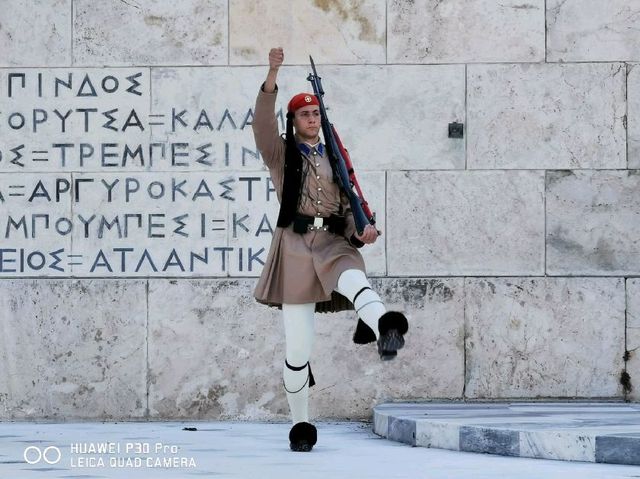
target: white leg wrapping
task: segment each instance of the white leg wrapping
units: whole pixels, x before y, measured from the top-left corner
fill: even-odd
[[[354,302],[355,295],[364,288],[372,288],[364,272],[354,269],[343,271],[338,280],[337,291],[354,303],[354,307],[358,315],[374,332],[377,340],[379,338],[378,323],[379,318],[386,312],[385,306],[378,294],[372,289],[366,289],[359,294]]]
[[[286,360],[292,367],[299,367],[305,365],[310,359],[314,338],[314,323],[315,303],[293,305],[289,304],[282,305],[286,342]],[[309,367],[298,371],[294,371],[283,364],[283,380],[293,424],[304,421],[309,423],[308,406],[309,374]]]

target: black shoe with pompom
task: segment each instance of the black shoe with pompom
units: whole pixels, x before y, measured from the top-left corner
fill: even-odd
[[[311,450],[317,441],[317,430],[315,426],[307,422],[297,422],[291,429],[289,435],[290,445],[291,451],[304,452],[312,451]]]
[[[379,355],[382,360],[389,360],[394,359],[397,355],[397,350],[401,349],[404,345],[404,340],[403,335],[407,333],[408,329],[408,323],[406,317],[400,312],[391,311],[385,313],[379,320],[378,327],[380,336],[377,342]]]

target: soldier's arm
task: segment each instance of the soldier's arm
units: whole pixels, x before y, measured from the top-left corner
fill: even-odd
[[[275,113],[275,104],[277,96],[277,86],[276,82],[278,71],[283,62],[284,57],[282,48],[273,48],[269,54],[269,70],[265,81],[259,91],[254,112],[254,119],[252,123],[252,127],[257,148],[258,148],[266,165],[270,168],[278,166],[278,162],[282,162],[284,155],[284,142],[279,135],[277,120]]]
[[[382,232],[377,230],[373,225],[367,225],[362,235],[358,235],[356,230],[355,221],[351,212],[351,208],[350,203],[346,194],[341,191],[341,201],[343,209],[345,213],[345,219],[346,225],[344,235],[347,240],[355,247],[360,248],[366,244],[370,244],[374,243]]]

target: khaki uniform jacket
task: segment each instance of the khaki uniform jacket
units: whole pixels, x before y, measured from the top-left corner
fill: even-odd
[[[264,304],[281,307],[282,303],[292,304],[315,303],[317,312],[331,312],[354,308],[348,300],[334,291],[339,275],[347,269],[358,269],[366,273],[363,257],[349,239],[356,230],[347,197],[333,180],[333,174],[326,150],[322,144],[312,146],[303,143],[300,147],[303,161],[302,190],[298,214],[327,217],[340,212],[345,215],[346,225],[344,236],[321,230],[299,234],[294,232],[292,226],[275,228],[266,262],[254,292],[257,301]],[[275,109],[277,92],[265,93],[261,88],[258,94],[252,126],[257,146],[270,173],[279,202],[281,202],[284,176],[285,140],[279,135]]]

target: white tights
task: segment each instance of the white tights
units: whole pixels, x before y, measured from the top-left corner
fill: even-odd
[[[304,367],[310,358],[314,340],[314,324],[315,302],[304,304],[282,304],[285,333],[286,347],[286,362],[283,366],[283,381],[291,413],[292,424],[309,421],[308,406],[308,397],[310,377],[310,366]],[[379,337],[378,320],[386,311],[385,307],[377,293],[372,290],[369,282],[362,271],[354,269],[343,271],[339,278],[336,291],[354,303],[354,307],[358,315],[374,332],[377,338]],[[294,370],[288,367],[287,363],[294,368],[300,370]]]

